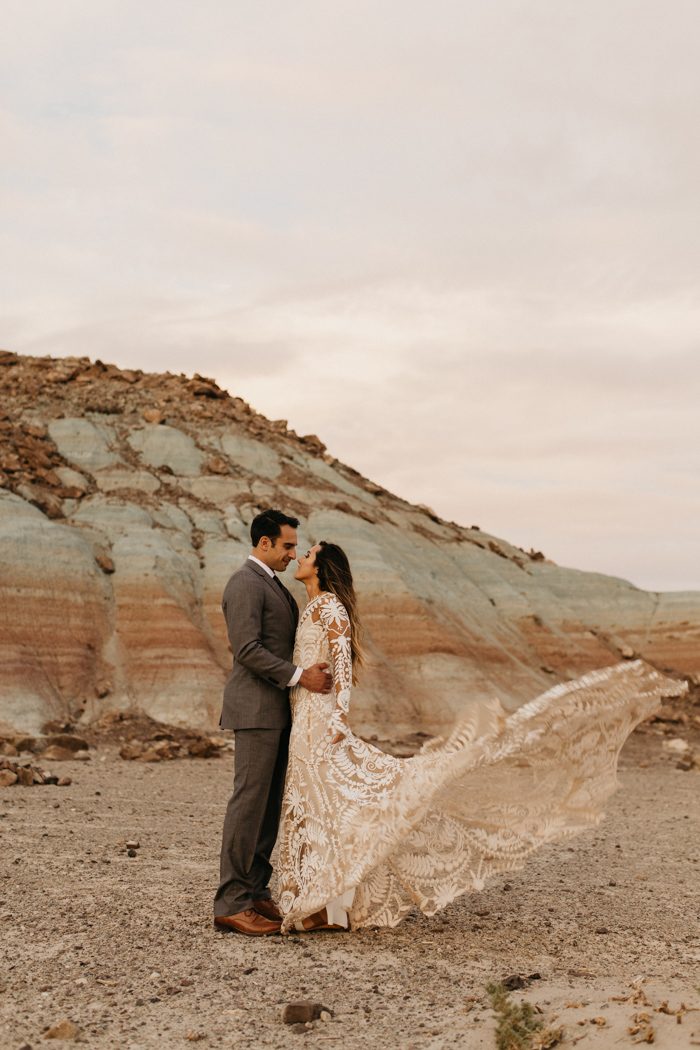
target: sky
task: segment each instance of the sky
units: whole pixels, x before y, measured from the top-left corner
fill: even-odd
[[[206,374],[268,416],[322,438],[331,453],[406,499],[431,506],[441,516],[541,551],[562,565],[617,575],[651,590],[700,589],[700,75],[696,0],[431,0],[333,1],[168,0],[4,0],[0,49],[0,345],[23,353],[98,357],[129,368]]]

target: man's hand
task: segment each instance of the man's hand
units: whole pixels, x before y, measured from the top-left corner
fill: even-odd
[[[333,681],[331,676],[327,671],[328,663],[320,663],[303,670],[299,682],[300,685],[311,692],[320,693],[328,693],[332,690]]]

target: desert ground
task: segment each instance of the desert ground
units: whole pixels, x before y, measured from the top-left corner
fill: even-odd
[[[0,923],[4,970],[0,976],[0,1045],[13,1049],[44,1046],[53,1027],[90,1047],[140,1048],[189,1046],[279,1048],[298,1045],[352,1048],[496,1048],[496,1020],[485,987],[516,976],[525,987],[511,993],[511,1001],[536,1004],[547,1027],[563,1029],[558,1046],[604,1049],[651,1043],[663,1050],[700,1046],[700,879],[698,869],[700,817],[698,768],[682,769],[664,746],[661,729],[632,735],[620,758],[620,785],[599,828],[537,853],[523,870],[493,879],[482,892],[460,898],[436,917],[413,916],[395,929],[252,939],[213,930],[211,916],[221,825],[231,782],[233,755],[228,749],[216,759],[191,758],[149,763],[122,760],[114,741],[97,742],[89,760],[53,763],[55,773],[73,778],[70,786],[11,786],[0,790]],[[332,1016],[303,1026],[283,1023],[284,1004],[301,998],[322,1004]],[[126,841],[139,843],[129,856]]]

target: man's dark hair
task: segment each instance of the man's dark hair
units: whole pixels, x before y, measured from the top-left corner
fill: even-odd
[[[281,526],[286,525],[296,529],[299,525],[299,519],[289,516],[278,510],[271,509],[262,512],[255,517],[251,524],[251,536],[253,548],[257,546],[261,538],[268,537],[273,542],[281,535]]]

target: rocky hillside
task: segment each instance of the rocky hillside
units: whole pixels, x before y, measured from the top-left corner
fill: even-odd
[[[496,693],[512,708],[560,681],[637,654],[657,665],[688,677],[700,674],[700,592],[649,594],[619,579],[557,567],[537,552],[526,552],[478,529],[440,520],[427,508],[408,504],[330,456],[317,436],[297,436],[283,421],[271,422],[206,378],[130,371],[83,358],[31,358],[0,352],[0,721],[33,733],[48,719],[93,719],[109,709],[132,708],[164,721],[207,727],[217,724],[222,686],[230,659],[219,603],[225,581],[249,552],[247,525],[260,507],[275,505],[302,518],[301,546],[325,537],[346,547],[356,573],[371,662],[354,699],[354,722],[366,732],[441,730],[471,701]],[[291,581],[300,603],[306,593]]]

